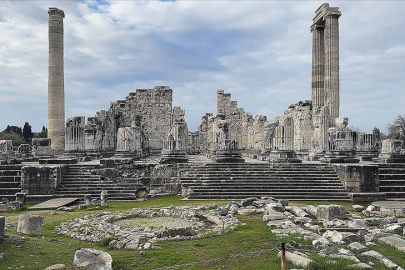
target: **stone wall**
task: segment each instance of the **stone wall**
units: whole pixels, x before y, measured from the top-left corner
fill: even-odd
[[[346,190],[346,191],[351,192],[359,193],[364,192],[379,192],[379,182],[378,165],[343,164],[337,164],[333,166],[340,179]]]
[[[85,149],[85,117],[83,116],[79,116],[75,117],[69,118],[66,120],[65,143],[65,150],[68,151],[84,151]]]
[[[225,115],[225,120],[228,122],[230,131],[229,135],[230,135],[229,139],[234,140],[243,141],[242,137],[244,132],[242,126],[243,116],[245,112],[243,108],[238,108],[237,101],[231,101],[231,94],[227,93],[224,93],[224,90],[217,90],[217,114],[221,114]]]
[[[26,166],[22,167],[21,172],[21,190],[29,195],[45,195],[54,194],[59,185],[66,170],[66,165],[48,165],[46,166]]]
[[[148,138],[148,147],[153,151],[158,151],[163,148],[163,144],[171,127],[172,121],[172,89],[168,86],[157,86],[152,89],[138,89],[134,92],[129,93],[125,100],[119,100],[111,103],[109,110],[102,110],[96,113],[95,117],[89,117],[84,132],[85,150],[97,152],[104,151],[114,151],[117,147],[117,135],[119,128],[132,128],[134,119],[139,117],[144,135]],[[184,111],[178,108],[175,113],[184,115]],[[120,136],[125,133],[125,131],[121,129]],[[120,145],[119,149],[122,149],[122,145]]]

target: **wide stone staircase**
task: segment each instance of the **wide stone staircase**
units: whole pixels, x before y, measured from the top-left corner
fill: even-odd
[[[15,198],[15,193],[21,192],[21,165],[0,165],[0,201],[2,198],[6,198],[10,201],[14,201],[16,197]]]
[[[210,163],[202,166],[191,166],[182,168],[183,171],[180,180],[183,187],[191,188],[192,192],[188,196],[189,199],[241,199],[249,197],[273,197],[278,199],[301,200],[350,200],[350,196],[345,190],[333,168],[326,164],[281,164],[273,165],[260,163],[230,164],[222,164]]]
[[[96,198],[100,199],[100,194],[103,190],[107,191],[107,195],[108,201],[117,201],[136,200],[136,191],[143,186],[135,183],[116,183],[112,181],[103,179],[97,172],[101,165],[91,165],[87,164],[85,165],[79,164],[77,165],[69,165],[65,174],[56,192],[55,197],[77,197],[82,200],[85,194],[90,194],[92,198]]]
[[[385,164],[378,164],[379,168],[379,192],[386,193],[386,199],[405,199],[405,164],[397,163],[387,163]]]

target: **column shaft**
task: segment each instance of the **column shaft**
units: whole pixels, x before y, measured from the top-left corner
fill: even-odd
[[[65,113],[64,90],[64,77],[63,36],[64,30],[63,25],[64,11],[56,8],[49,8],[48,12],[49,16],[49,59],[48,82],[48,136],[51,140],[51,149],[65,150]]]
[[[325,63],[324,40],[324,27],[320,25],[313,25],[311,30],[313,35],[312,52],[312,104],[315,106],[323,106],[325,101],[324,86],[324,77]]]
[[[339,117],[340,100],[339,85],[339,26],[338,19],[340,15],[331,14],[325,16],[325,30],[324,34],[325,52],[325,105],[329,107],[329,110],[331,118],[332,119]]]

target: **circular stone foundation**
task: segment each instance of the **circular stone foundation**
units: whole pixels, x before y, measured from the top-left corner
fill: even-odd
[[[182,239],[184,240],[204,237],[204,235],[220,234],[224,230],[232,230],[240,221],[231,215],[223,217],[219,215],[217,210],[210,210],[206,207],[183,207],[170,207],[159,209],[134,209],[128,212],[117,214],[106,212],[72,219],[65,222],[55,228],[59,234],[66,235],[83,241],[108,243],[109,246],[118,249],[129,249],[154,248],[158,241],[174,239]]]

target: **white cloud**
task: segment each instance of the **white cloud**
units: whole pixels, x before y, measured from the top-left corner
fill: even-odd
[[[97,110],[108,109],[109,103],[118,99],[123,99],[137,88],[151,88],[156,85],[170,85],[174,91],[174,105],[186,109],[186,116],[190,130],[196,130],[202,115],[216,110],[216,89],[232,93],[232,100],[237,100],[240,107],[253,114],[265,114],[269,120],[283,113],[289,105],[303,99],[311,99],[311,34],[309,30],[315,10],[322,2],[252,1],[178,1],[173,2],[147,1],[111,1],[106,6],[97,1],[27,1],[22,5],[13,1],[3,1],[0,10],[0,112],[0,130],[10,124],[21,125],[28,120],[36,130],[47,124],[47,82],[48,40],[47,33],[48,7],[56,6],[65,10],[65,74],[66,118],[78,115],[93,116]],[[341,94],[341,114],[350,118],[350,124],[370,132],[375,125],[382,129],[398,114],[403,114],[404,94],[405,48],[403,44],[405,33],[402,29],[405,19],[401,13],[405,6],[403,2],[343,1],[330,4],[339,7],[342,13],[340,20]]]

